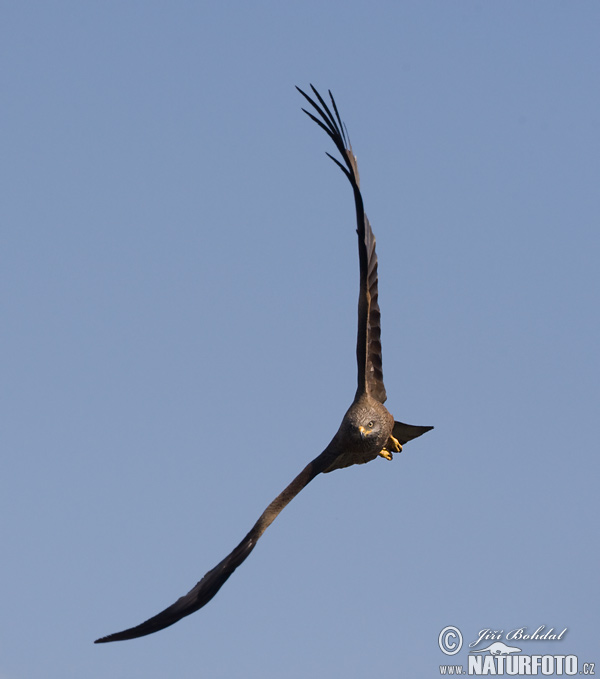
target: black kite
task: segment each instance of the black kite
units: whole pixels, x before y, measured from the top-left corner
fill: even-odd
[[[360,270],[360,286],[358,310],[358,336],[357,340],[358,386],[354,399],[333,439],[322,453],[307,465],[303,470],[266,509],[252,528],[235,549],[209,572],[185,595],[160,613],[135,627],[100,638],[96,643],[133,639],[153,633],[169,626],[201,608],[212,599],[234,571],[248,556],[264,532],[289,502],[317,475],[352,465],[366,463],[380,456],[388,460],[392,460],[392,453],[401,451],[402,445],[433,428],[428,426],[415,426],[397,422],[384,406],[386,392],[383,381],[380,335],[380,313],[378,302],[377,256],[375,250],[375,238],[365,213],[360,189],[357,161],[330,91],[331,110],[315,88],[311,86],[317,102],[298,88],[300,92],[312,107],[315,114],[302,110],[330,136],[342,158],[342,162],[328,154],[348,178],[353,191],[356,211]]]

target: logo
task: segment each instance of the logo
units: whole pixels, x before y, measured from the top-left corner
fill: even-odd
[[[470,653],[485,653],[489,651],[490,655],[508,655],[512,653],[516,653],[521,652],[520,648],[508,646],[502,642],[494,642],[488,647],[484,649],[471,650]]]
[[[439,665],[440,674],[457,675],[506,675],[510,676],[533,675],[554,676],[595,675],[595,662],[580,662],[576,655],[564,653],[559,646],[556,655],[548,651],[549,642],[562,642],[567,631],[566,627],[560,631],[541,625],[531,632],[525,627],[514,628],[505,633],[503,629],[484,628],[478,631],[468,646],[469,650],[466,659],[466,665]],[[456,656],[463,647],[463,635],[457,626],[446,626],[438,635],[438,646],[446,656]],[[507,641],[519,641],[519,647],[507,644],[503,639]],[[474,648],[484,643],[488,644],[479,648]],[[541,649],[538,642],[545,642]],[[526,648],[530,643],[533,647]]]
[[[452,626],[448,626],[441,631],[438,638],[438,644],[441,651],[447,655],[455,655],[461,650],[463,641],[462,635],[459,629]]]

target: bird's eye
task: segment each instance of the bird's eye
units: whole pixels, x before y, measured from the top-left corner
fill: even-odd
[[[374,427],[374,423],[373,421],[369,421],[368,425],[366,425],[370,428],[373,428]]]

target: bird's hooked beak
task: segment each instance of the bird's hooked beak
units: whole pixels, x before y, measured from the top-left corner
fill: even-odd
[[[372,430],[368,430],[363,426],[362,425],[358,428],[360,433],[361,439],[363,439],[364,440],[368,434],[370,434]]]

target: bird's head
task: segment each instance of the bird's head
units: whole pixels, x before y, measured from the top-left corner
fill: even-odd
[[[374,429],[376,428],[377,424],[374,420],[371,420],[365,424],[367,425],[358,425],[358,430],[360,434],[361,439],[365,439],[373,434]]]
[[[344,428],[345,434],[350,436],[354,440],[361,443],[362,446],[383,446],[391,433],[386,429],[391,428],[387,417],[382,416],[374,406],[370,403],[355,403],[348,411],[344,419]]]

